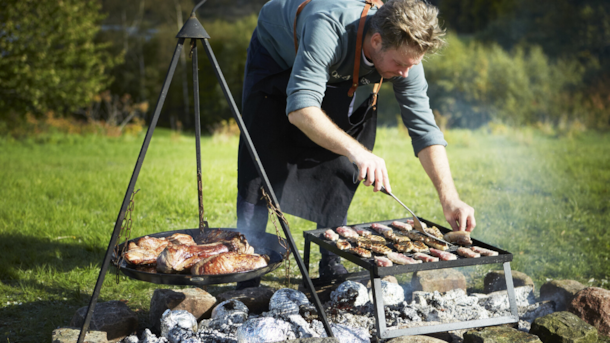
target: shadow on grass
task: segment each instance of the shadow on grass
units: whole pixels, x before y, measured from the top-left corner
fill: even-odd
[[[71,237],[64,240],[54,240],[47,238],[36,238],[32,236],[27,236],[16,233],[12,234],[5,233],[0,235],[0,249],[2,252],[0,255],[0,278],[3,282],[18,280],[20,272],[29,271],[38,271],[48,269],[52,274],[54,271],[61,272],[67,272],[77,268],[85,267],[95,264],[101,263],[105,252],[103,248],[83,242],[74,241]]]

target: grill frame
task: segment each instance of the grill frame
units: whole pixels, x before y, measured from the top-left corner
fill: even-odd
[[[372,258],[364,258],[349,252],[338,249],[334,243],[324,238],[323,233],[330,228],[324,228],[304,232],[304,260],[305,266],[309,272],[310,253],[312,242],[365,269],[370,276],[372,287],[374,314],[376,322],[377,334],[380,339],[386,339],[409,335],[415,335],[503,324],[514,323],[519,321],[510,264],[513,259],[512,253],[472,238],[474,245],[499,252],[499,256],[482,256],[478,258],[465,258],[458,255],[458,260],[433,262],[408,265],[394,265],[390,267],[378,267]],[[467,321],[424,326],[402,329],[391,329],[386,326],[381,289],[381,277],[398,274],[411,273],[419,271],[452,268],[486,264],[495,264],[502,263],[504,269],[511,312],[511,316],[496,317],[485,319]],[[373,223],[388,225],[394,220],[405,221],[412,218],[395,219],[348,225],[354,227],[368,227]],[[419,217],[420,221],[430,226],[435,226],[444,234],[453,230]],[[363,275],[362,271],[345,275],[346,279],[356,275]],[[325,279],[311,279],[318,284],[323,284]],[[448,250],[453,253],[458,247],[454,246]],[[407,257],[413,254],[406,253]]]

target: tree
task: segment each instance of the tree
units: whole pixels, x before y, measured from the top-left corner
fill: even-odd
[[[121,57],[113,57],[107,50],[109,43],[96,43],[95,38],[100,28],[100,23],[104,16],[100,11],[99,2],[92,0],[69,0],[47,1],[19,0],[0,0],[0,80],[0,115],[4,117],[9,114],[22,116],[28,111],[38,116],[50,110],[59,115],[69,113],[80,107],[86,106],[96,94],[107,87],[111,80],[105,71],[119,61]]]

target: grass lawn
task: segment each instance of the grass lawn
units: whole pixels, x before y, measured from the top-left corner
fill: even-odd
[[[50,342],[52,329],[68,325],[76,309],[88,304],[113,227],[143,139],[142,135],[138,137],[107,138],[101,137],[62,137],[52,143],[13,142],[0,138],[0,250],[0,340],[4,342]],[[509,130],[493,135],[485,131],[448,131],[446,137],[450,144],[448,151],[456,184],[463,200],[476,208],[477,224],[472,236],[514,253],[513,269],[530,274],[539,288],[547,279],[575,279],[585,284],[608,288],[610,247],[610,231],[606,229],[610,219],[610,135],[587,133],[574,139],[550,137],[526,130]],[[194,138],[157,129],[137,183],[136,205],[131,237],[197,226],[196,170]],[[389,167],[393,192],[422,217],[446,225],[436,193],[412,151],[410,140],[402,129],[380,129],[375,152],[385,158]],[[237,137],[216,136],[202,139],[204,205],[207,218],[212,227],[235,227]],[[107,276],[98,301],[123,300],[140,315],[141,327],[148,327],[148,308],[153,289],[165,287],[127,279]],[[405,211],[389,197],[361,186],[347,215],[350,223],[406,217]],[[303,246],[302,231],[315,229],[315,224],[287,215],[299,249]],[[501,269],[499,265],[466,268],[472,288],[480,288],[483,276],[490,268]],[[282,268],[264,277],[264,283],[277,287],[283,284]],[[217,285],[207,289],[214,294],[234,285]],[[291,268],[293,278],[301,278],[293,261]],[[312,263],[312,273],[317,276],[317,265]],[[299,280],[293,280],[291,286],[295,288]]]

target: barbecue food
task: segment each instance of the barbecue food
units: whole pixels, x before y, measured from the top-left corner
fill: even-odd
[[[332,241],[336,241],[339,239],[339,235],[335,233],[335,232],[330,229],[327,229],[324,234],[324,238],[329,240]]]
[[[265,255],[250,254],[246,254],[235,252],[228,252],[209,257],[199,261],[191,269],[191,274],[196,275],[211,275],[228,274],[249,271],[267,266],[269,261],[269,257]]]
[[[414,247],[411,251],[415,253],[420,252],[429,252],[429,248],[427,245],[420,241],[415,241],[417,242],[413,242]]]
[[[418,260],[414,260],[414,259],[404,255],[404,254],[392,252],[387,255],[386,255],[388,259],[394,263],[404,265],[411,264],[415,264],[422,263],[422,261]]]
[[[242,253],[250,254],[254,254],[254,248],[250,246],[246,238],[242,233],[235,231],[224,230],[216,229],[205,229],[202,233],[195,238],[195,242],[205,245],[211,243],[221,242],[228,246],[230,251],[234,251]]]
[[[392,232],[386,232],[385,231],[384,236],[393,242],[397,243],[410,241],[410,239],[406,236]]]
[[[425,262],[438,262],[439,260],[439,258],[438,257],[434,257],[423,253],[415,253],[414,255],[413,253],[413,258]]]
[[[425,236],[414,230],[412,231],[406,232],[405,235],[414,241],[424,241],[424,238]]]
[[[407,219],[406,222],[413,227],[415,227],[414,222],[414,220],[412,219]],[[427,228],[427,224],[425,223],[420,221],[420,223],[423,228]]]
[[[473,251],[473,250],[463,247],[459,247],[457,250],[458,255],[468,258],[477,258],[481,256],[479,253]]]
[[[410,241],[405,242],[397,243],[393,244],[397,251],[402,252],[409,252],[413,251],[414,247],[414,243]]]
[[[157,271],[163,273],[172,273],[181,272],[185,270],[189,270],[193,265],[205,258],[209,257],[230,251],[229,246],[223,242],[217,242],[203,245],[175,245],[171,244],[166,247],[157,258]]]
[[[391,261],[386,257],[375,256],[374,258],[377,265],[377,266],[382,267],[390,267],[393,265],[392,261]]]
[[[384,245],[380,244],[372,244],[370,250],[377,254],[386,255],[392,251],[390,248]]]
[[[457,256],[449,252],[439,250],[432,248],[430,248],[430,253],[435,256],[439,258],[443,261],[447,261],[456,260],[457,258]]]
[[[357,241],[357,246],[365,249],[369,249],[370,250],[373,245],[373,242],[363,237],[360,237]]]
[[[350,228],[345,226],[341,226],[336,228],[336,232],[340,235],[345,238],[356,238],[356,240],[359,236],[357,232]]]
[[[353,228],[360,236],[365,237],[367,237],[372,235],[372,232],[366,229],[362,228],[355,227]]]
[[[386,243],[386,241],[383,237],[375,235],[372,235],[366,238],[370,239],[369,240],[375,243],[379,243],[384,244]]]
[[[369,226],[376,231],[381,234],[383,234],[386,232],[392,232],[393,230],[389,227],[385,225],[377,223],[373,223]]]
[[[432,238],[426,236],[423,240],[424,243],[429,246],[440,250],[448,250],[449,248],[447,244],[436,240]]]
[[[407,232],[412,230],[413,229],[411,225],[410,224],[397,221],[394,221],[390,224],[394,227],[400,230],[400,231]]]
[[[422,225],[422,230],[415,228],[416,230],[425,234],[427,233],[442,240],[443,236],[439,229],[434,226],[430,228],[426,227],[423,222]]]
[[[128,243],[128,249],[123,256],[127,262],[136,265],[141,265],[156,264],[157,258],[162,251],[170,244],[177,244],[194,245],[196,244],[190,235],[176,233],[168,237],[154,238],[156,237],[145,236],[139,239],[136,243],[132,242]]]
[[[451,231],[443,236],[444,240],[445,240],[451,243],[455,243],[460,245],[467,246],[472,245],[472,241],[470,237],[470,233],[466,231]]]
[[[336,243],[337,248],[341,250],[347,250],[351,248],[351,244],[348,241],[339,239]]]
[[[475,252],[478,253],[483,256],[497,256],[500,254],[496,251],[495,251],[480,247],[476,246],[474,246],[470,247],[470,249]]]
[[[368,250],[360,247],[355,247],[350,249],[349,250],[349,251],[362,257],[366,258],[370,258],[372,255],[371,256],[371,251]]]

